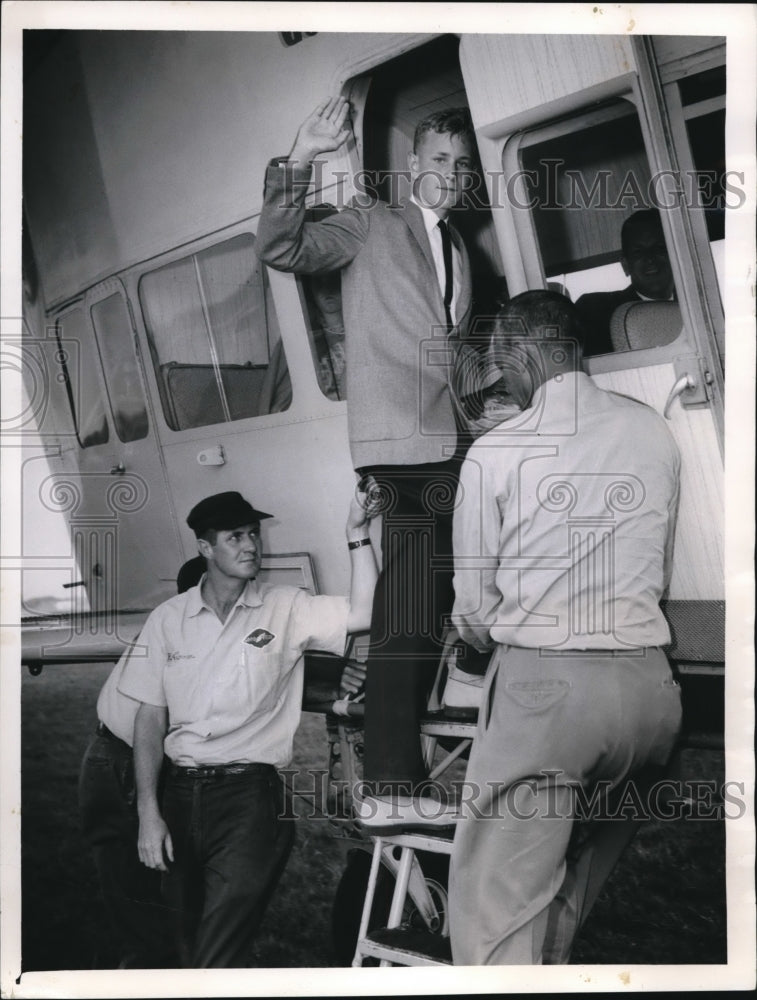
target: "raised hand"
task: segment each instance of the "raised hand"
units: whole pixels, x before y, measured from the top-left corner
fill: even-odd
[[[347,529],[348,533],[353,530],[361,528],[383,511],[384,505],[384,498],[383,493],[373,477],[369,475],[362,478],[358,483],[352,498],[348,518]]]
[[[345,125],[349,111],[349,102],[340,96],[323,100],[305,120],[299,128],[289,159],[303,164],[307,163],[319,154],[335,150],[345,142],[351,133]]]

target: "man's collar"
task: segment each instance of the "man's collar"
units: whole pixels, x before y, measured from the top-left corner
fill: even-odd
[[[668,297],[664,299],[654,298],[649,297],[640,292],[634,288],[635,293],[641,301],[648,302],[656,302],[675,301],[675,292],[671,293]]]
[[[564,400],[568,400],[572,406],[577,392],[583,392],[588,387],[594,387],[590,378],[582,369],[557,373],[539,385],[535,391],[528,408],[535,410],[551,409],[562,406]]]
[[[260,585],[256,578],[252,580],[248,580],[236,603],[247,607],[257,607],[262,605],[263,601],[261,589]]]
[[[422,215],[425,228],[428,234],[437,228],[440,219],[434,210],[423,205],[411,194],[409,201],[419,209]]]
[[[213,613],[211,608],[202,596],[202,586],[208,574],[204,574],[199,583],[187,592],[186,617],[192,617],[198,615],[204,607]],[[241,606],[250,608],[261,606],[263,602],[260,586],[257,580],[248,580],[236,601],[234,607]]]
[[[527,406],[519,413],[508,413],[499,424],[491,429],[490,433],[511,435],[516,434],[538,435],[542,433],[553,433],[552,427],[564,425],[567,429],[573,426],[577,399],[587,393],[600,390],[594,386],[589,376],[584,371],[569,371],[556,374],[536,388]]]
[[[207,607],[202,596],[202,585],[206,578],[207,574],[203,574],[198,584],[187,591],[186,604],[186,616],[191,617],[196,616],[201,611],[203,607]]]

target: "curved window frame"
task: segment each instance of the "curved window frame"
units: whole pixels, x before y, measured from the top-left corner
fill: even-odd
[[[510,136],[505,143],[502,153],[502,164],[506,178],[518,173],[514,192],[522,205],[528,204],[529,193],[526,187],[523,151],[541,143],[633,115],[641,125],[633,94],[620,95],[598,107],[579,109],[569,115],[525,129]],[[586,368],[592,374],[601,372],[657,365],[695,349],[683,322],[680,333],[668,343],[656,347],[633,349],[589,356],[585,361]],[[528,211],[514,212],[516,228],[519,234],[519,242],[529,250],[524,254],[527,271],[538,271],[538,281],[541,287],[549,287],[549,280],[545,275],[536,224],[531,206]],[[619,236],[621,228],[618,224],[617,260],[620,256]],[[648,151],[643,148],[645,159],[649,164]],[[669,239],[665,237],[671,259]],[[628,286],[627,280],[618,290]]]

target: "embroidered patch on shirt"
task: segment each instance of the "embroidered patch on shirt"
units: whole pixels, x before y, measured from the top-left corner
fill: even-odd
[[[244,640],[245,643],[253,645],[258,648],[261,648],[269,644],[276,636],[265,628],[257,628],[250,633]]]

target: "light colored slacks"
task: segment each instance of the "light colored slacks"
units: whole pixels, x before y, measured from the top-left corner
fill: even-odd
[[[462,819],[456,829],[450,877],[450,932],[455,965],[566,963],[588,892],[596,897],[598,879],[604,879],[632,833],[627,822],[609,819],[600,824],[600,834],[567,864],[566,860],[577,804],[585,811],[593,793],[614,788],[648,765],[664,765],[671,753],[681,722],[680,692],[663,651],[657,648],[608,652],[562,652],[500,646],[491,659],[466,777]]]

